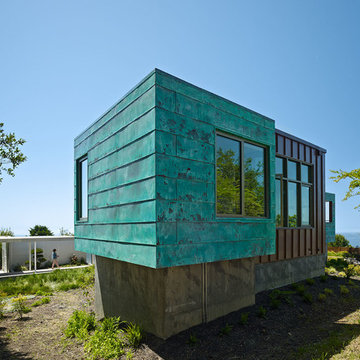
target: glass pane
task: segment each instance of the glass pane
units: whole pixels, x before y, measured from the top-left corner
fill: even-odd
[[[264,165],[264,159],[265,149],[261,147],[252,144],[244,143],[244,182],[244,187],[245,207],[244,211],[246,216],[265,217],[265,188]]]
[[[218,135],[216,137],[216,163],[217,177],[216,181],[217,199],[217,214],[240,214],[241,209],[240,204],[240,143],[234,140]]]
[[[302,182],[306,182],[309,183],[310,181],[310,167],[306,165],[303,165],[302,163],[301,168],[301,180]]]
[[[282,222],[281,195],[281,180],[277,179],[275,181],[275,190],[276,208],[276,226],[282,226]]]
[[[310,224],[310,188],[305,186],[302,186],[301,197],[302,201],[301,204],[302,224],[302,225],[309,226]]]
[[[278,157],[276,157],[275,170],[276,175],[283,175],[283,159]]]
[[[331,203],[327,201],[325,203],[325,220],[327,223],[331,222],[330,213],[330,209]]]
[[[288,226],[291,227],[297,227],[297,185],[296,183],[288,182]]]
[[[88,207],[87,203],[88,197],[88,192],[87,185],[88,187],[87,167],[87,159],[81,162],[81,212],[80,217],[83,218],[87,218]]]
[[[288,161],[287,177],[290,179],[297,180],[297,163],[292,161]]]

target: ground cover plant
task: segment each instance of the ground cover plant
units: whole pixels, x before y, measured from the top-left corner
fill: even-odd
[[[94,270],[93,266],[84,268],[67,270],[54,270],[53,272],[44,274],[36,274],[10,278],[0,280],[0,292],[8,296],[12,296],[20,294],[26,295],[35,294],[39,292],[44,293],[51,293],[55,291],[65,291],[82,287],[93,283],[94,279]]]

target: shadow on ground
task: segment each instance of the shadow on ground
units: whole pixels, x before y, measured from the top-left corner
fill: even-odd
[[[21,352],[13,351],[8,348],[9,340],[6,339],[6,331],[7,329],[3,327],[0,327],[0,359],[3,360],[31,360],[32,358],[28,356],[28,355]]]
[[[270,291],[262,292],[256,296],[256,305],[230,314],[209,323],[194,327],[170,338],[165,341],[149,335],[142,349],[138,352],[139,358],[154,359],[158,356],[166,360],[203,359],[327,359],[336,354],[341,353],[354,337],[360,336],[360,281],[353,279],[351,286],[345,278],[329,277],[324,283],[317,277],[313,285],[303,282],[306,293],[311,294],[313,302],[305,302],[302,296],[289,286],[278,289],[285,292],[278,308],[273,308],[271,304]],[[326,300],[320,301],[317,296],[326,288],[332,290],[333,294],[326,295]],[[261,318],[258,313],[260,304],[267,310],[265,318]],[[349,289],[350,293],[346,295],[341,294],[340,285],[344,285]],[[248,320],[245,325],[241,324],[241,318],[243,313],[248,313]],[[350,317],[344,320],[346,316]]]

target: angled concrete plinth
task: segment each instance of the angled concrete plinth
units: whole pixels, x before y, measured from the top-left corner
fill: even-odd
[[[165,339],[181,331],[204,322],[209,321],[244,307],[254,304],[255,299],[254,278],[254,261],[250,259],[243,259],[160,269],[155,269],[98,256],[96,256],[95,304],[97,316],[101,318],[105,316],[119,316],[124,320],[133,321],[139,324],[147,331],[157,336]]]

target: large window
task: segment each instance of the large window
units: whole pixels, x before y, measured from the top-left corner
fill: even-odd
[[[77,161],[77,216],[78,220],[87,220],[88,216],[88,162],[86,157],[85,157]]]
[[[313,192],[312,175],[312,166],[299,162],[280,157],[276,157],[275,171],[276,173],[275,186],[276,194],[276,226],[281,227],[301,227],[312,226],[313,221],[312,220],[312,196]]]
[[[266,176],[265,167],[266,151],[265,147],[261,146],[229,136],[217,134],[216,139],[216,200],[217,214],[221,216],[227,216],[266,217]]]

